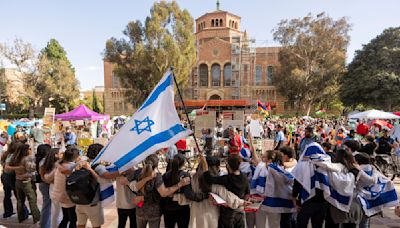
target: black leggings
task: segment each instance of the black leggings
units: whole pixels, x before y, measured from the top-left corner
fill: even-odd
[[[178,226],[178,228],[187,228],[189,224],[190,218],[190,208],[185,206],[178,210],[170,211],[165,210],[164,213],[164,219],[165,227],[168,228],[174,228],[176,223]]]
[[[67,228],[67,226],[70,228],[76,228],[77,218],[75,210],[75,206],[73,207],[67,208],[63,208],[62,206],[63,218],[61,222],[58,227],[59,228]],[[69,223],[69,227],[68,225]]]
[[[131,209],[122,209],[118,208],[118,228],[125,228],[128,217],[129,217],[130,224],[130,228],[135,228],[137,227],[136,220],[136,210],[135,208]]]

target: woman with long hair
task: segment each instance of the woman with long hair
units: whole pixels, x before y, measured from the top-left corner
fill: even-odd
[[[1,163],[3,167],[3,171],[1,175],[1,179],[3,186],[4,195],[3,202],[4,211],[3,218],[7,218],[12,216],[14,213],[14,209],[11,198],[13,192],[16,197],[15,185],[16,179],[14,170],[8,170],[7,171],[6,166],[11,160],[20,145],[22,145],[20,142],[16,141],[9,143],[7,151],[4,152],[1,157]],[[26,213],[26,217],[28,216]]]
[[[43,202],[41,212],[40,227],[42,228],[46,228],[50,227],[51,209],[51,200],[49,194],[49,184],[45,182],[44,183],[40,174],[40,170],[44,164],[45,160],[46,157],[51,149],[51,146],[47,144],[42,144],[37,147],[37,152],[35,156],[36,169],[37,173],[36,178],[36,183],[39,183],[39,189],[41,193],[43,198]]]
[[[28,198],[29,205],[32,215],[34,224],[40,221],[40,212],[37,206],[37,197],[35,192],[33,179],[35,173],[36,167],[30,146],[25,144],[19,146],[15,154],[12,158],[10,162],[9,166],[14,167],[19,167],[15,169],[16,177],[16,184],[17,202],[18,218],[19,222],[23,221],[27,218],[24,207],[25,198]]]
[[[174,197],[166,196],[163,200],[162,207],[164,216],[164,220],[166,228],[174,228],[177,223],[178,228],[188,227],[190,218],[190,210],[189,205],[179,205],[178,202],[174,201]],[[167,172],[163,175],[163,181],[166,187],[171,187],[179,183],[182,178],[189,177],[190,179],[190,174],[184,171],[184,166],[186,161],[186,157],[181,154],[176,154],[171,162],[171,170]],[[192,189],[190,184],[179,189],[175,194],[183,194],[189,200],[199,202],[203,200],[208,198],[208,194],[202,193],[194,193]],[[178,214],[182,216],[174,216]]]
[[[159,160],[158,159],[157,155],[153,154],[147,157],[144,162],[144,167],[135,171],[132,178],[127,178],[134,182],[130,185],[132,189],[138,192],[140,196],[142,196],[144,200],[142,201],[143,205],[138,207],[136,211],[136,220],[138,228],[146,228],[148,224],[150,228],[157,228],[160,226],[161,214],[161,210],[160,203],[161,197],[165,197],[174,193],[180,188],[189,184],[190,182],[190,178],[184,178],[179,181],[176,185],[169,187],[165,187],[161,174],[157,170]]]
[[[79,150],[74,147],[69,147],[64,153],[63,157],[60,163],[59,167],[57,167],[54,176],[54,185],[53,189],[50,193],[51,200],[60,203],[62,210],[63,214],[63,218],[61,222],[58,227],[61,228],[66,228],[67,226],[70,228],[76,228],[77,217],[75,210],[75,205],[70,199],[67,194],[66,189],[66,182],[67,176],[63,172],[64,170],[68,170],[72,171],[75,168],[77,159],[79,158]]]
[[[44,163],[41,167],[40,170],[40,175],[44,183],[50,184],[49,185],[49,194],[53,191],[54,185],[54,179],[56,168],[56,166],[60,158],[60,149],[58,148],[52,148],[45,158]],[[50,199],[51,205],[51,211],[50,226],[47,227],[49,227],[56,228],[61,221],[61,206],[59,202]]]
[[[330,215],[335,225],[330,225],[330,227],[339,227],[339,224],[341,224],[341,227],[348,228],[354,228],[358,226],[363,218],[363,213],[360,201],[359,200],[356,195],[356,191],[354,191],[354,196],[350,207],[350,211],[346,213],[330,205]],[[356,162],[352,153],[351,149],[344,150],[339,148],[336,152],[335,164],[341,164],[341,172],[347,173],[351,173],[354,175],[354,179],[358,180],[365,177],[366,174],[362,171],[359,166]],[[365,174],[365,175],[359,175],[360,174]],[[353,187],[356,188],[356,186]]]

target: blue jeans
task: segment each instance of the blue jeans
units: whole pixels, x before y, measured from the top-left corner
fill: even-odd
[[[51,227],[51,200],[49,194],[49,184],[45,183],[39,183],[39,189],[42,195],[43,199],[43,203],[41,211],[40,226],[42,228],[46,228]]]

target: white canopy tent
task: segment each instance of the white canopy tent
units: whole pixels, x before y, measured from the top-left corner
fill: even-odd
[[[367,111],[361,112],[351,115],[348,116],[349,119],[400,119],[400,116],[395,115],[391,113],[386,112],[377,110],[369,110]]]

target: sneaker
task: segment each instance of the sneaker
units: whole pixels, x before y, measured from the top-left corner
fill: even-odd
[[[16,213],[10,213],[12,214],[6,213],[8,214],[3,214],[3,218],[5,219],[10,217],[14,215]]]

